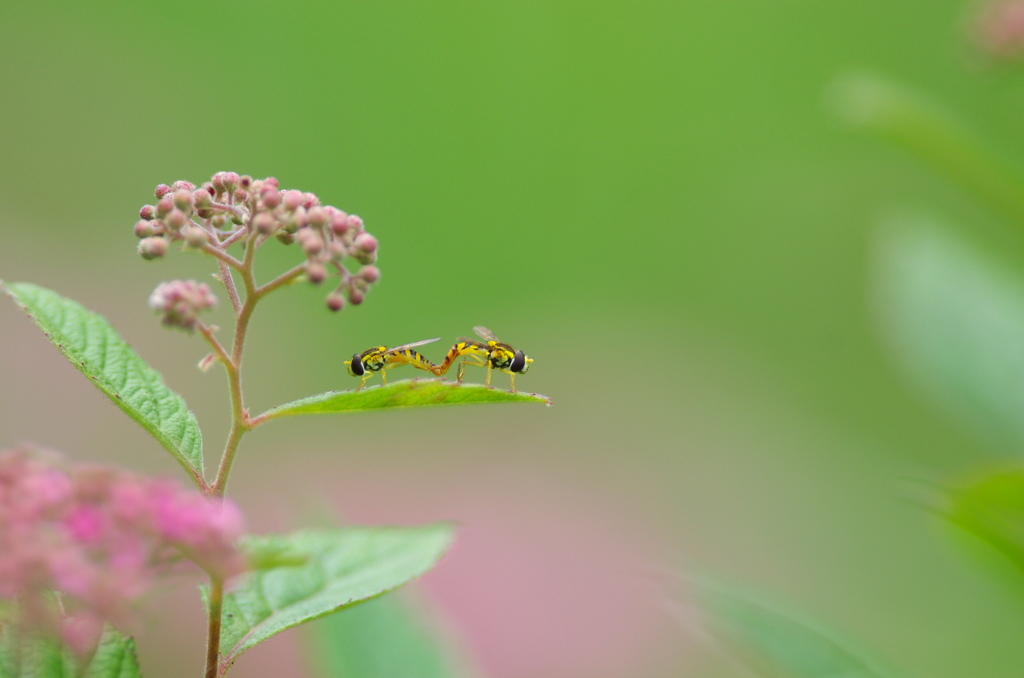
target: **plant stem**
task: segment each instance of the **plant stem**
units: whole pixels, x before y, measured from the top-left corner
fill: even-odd
[[[219,652],[223,598],[223,581],[220,577],[211,575],[208,603],[208,622],[206,663],[205,678],[217,678],[219,665]]]
[[[270,292],[290,282],[306,271],[305,264],[299,264],[276,278],[268,282],[256,289],[256,294],[260,297],[264,296]]]
[[[251,235],[247,241],[245,254],[242,263],[241,276],[245,291],[245,299],[237,314],[230,363],[226,365],[231,401],[232,420],[231,427],[215,480],[209,487],[210,496],[222,497],[225,493],[229,475],[242,436],[251,428],[243,400],[241,380],[241,371],[244,346],[249,322],[256,305],[261,296],[258,290],[253,269],[253,258],[255,250],[255,235]]]
[[[218,260],[218,265],[220,274],[219,278],[224,285],[227,291],[236,319],[241,309],[241,303],[231,270],[225,262]]]

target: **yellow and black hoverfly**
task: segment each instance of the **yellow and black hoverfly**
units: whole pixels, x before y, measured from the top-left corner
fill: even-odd
[[[492,367],[511,376],[511,392],[516,392],[514,384],[516,374],[526,373],[533,360],[527,357],[524,353],[501,341],[488,328],[481,326],[474,326],[474,332],[484,341],[462,338],[451,348],[443,361],[429,370],[434,374],[440,376],[445,374],[458,357],[463,357],[457,375],[457,381],[462,381],[465,365],[473,365],[488,368],[485,384],[489,386]]]
[[[357,390],[361,389],[374,372],[380,372],[384,384],[386,384],[386,371],[395,367],[408,364],[423,370],[432,372],[436,366],[413,348],[438,341],[439,337],[402,345],[388,349],[384,346],[379,346],[368,349],[362,353],[354,354],[351,361],[344,361],[350,375],[362,378]]]

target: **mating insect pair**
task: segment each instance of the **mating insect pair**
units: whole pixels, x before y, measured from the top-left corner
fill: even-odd
[[[374,372],[380,372],[386,385],[386,370],[402,365],[410,365],[438,376],[444,375],[457,360],[461,357],[456,379],[461,382],[466,364],[487,368],[486,385],[490,385],[491,370],[496,369],[511,376],[511,392],[515,392],[514,382],[516,374],[525,373],[533,361],[522,352],[501,341],[486,327],[476,326],[473,331],[484,341],[462,338],[449,350],[441,364],[434,364],[413,348],[438,341],[439,338],[424,340],[388,349],[384,346],[375,347],[353,356],[351,361],[345,362],[351,375],[362,378],[359,388],[363,387]]]

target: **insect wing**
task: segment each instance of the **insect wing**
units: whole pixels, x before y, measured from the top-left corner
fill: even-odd
[[[473,330],[480,338],[486,341],[493,341],[497,342],[499,341],[492,331],[487,328],[483,326],[474,326]]]
[[[439,336],[438,338],[423,340],[398,346],[388,349],[387,353],[396,353],[408,349],[417,347],[441,340]]]

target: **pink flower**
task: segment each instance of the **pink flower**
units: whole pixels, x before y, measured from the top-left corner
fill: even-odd
[[[70,467],[60,465],[56,458],[24,450],[0,451],[0,598],[18,598],[22,624],[56,633],[76,651],[94,642],[104,621],[120,626],[129,620],[135,601],[182,562],[189,561],[210,572],[227,578],[246,569],[243,557],[235,545],[242,533],[241,514],[232,503],[209,500],[193,490],[186,490],[169,481],[153,480],[115,468],[92,466]],[[60,592],[63,610],[57,611],[51,592]]]

